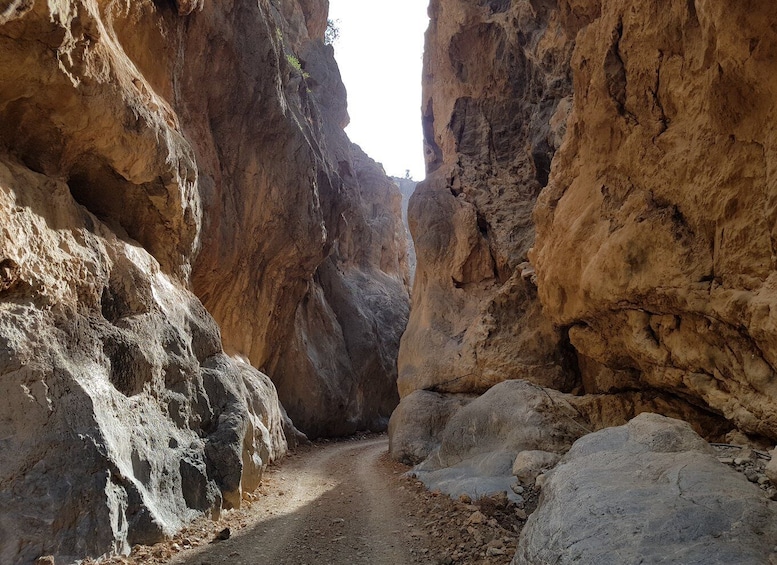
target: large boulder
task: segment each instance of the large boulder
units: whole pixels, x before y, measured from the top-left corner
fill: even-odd
[[[473,498],[503,492],[513,497],[511,486],[514,482],[512,470],[516,455],[527,450],[541,450],[564,454],[578,437],[589,432],[588,423],[568,400],[573,397],[523,381],[506,381],[496,385],[484,394],[456,411],[449,419],[439,434],[439,446],[420,464],[414,469],[414,474],[431,489],[438,489],[454,497],[466,494]]]
[[[403,398],[391,416],[388,429],[389,437],[389,452],[394,459],[408,465],[415,465],[422,462],[440,446],[440,436],[452,415],[474,398],[469,395],[461,395],[445,394],[422,390],[414,392]]]
[[[707,565],[735,563],[746,565],[773,563],[777,560],[777,504],[767,500],[762,491],[743,476],[717,460],[711,447],[684,422],[645,412],[623,426],[606,429],[579,439],[555,469],[548,475],[537,510],[532,514],[523,530],[513,565],[535,565],[539,563],[607,565],[635,565],[639,563],[682,563],[686,565]]]

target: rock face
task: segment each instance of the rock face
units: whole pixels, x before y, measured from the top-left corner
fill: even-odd
[[[758,488],[739,473],[718,462],[708,444],[685,423],[653,414],[642,414],[624,426],[604,430],[578,440],[545,482],[538,508],[530,517],[523,531],[513,565],[533,565],[539,563],[626,564],[667,562],[689,564],[763,564],[777,558],[774,543],[777,538],[777,506],[767,501]]]
[[[421,390],[410,394],[400,403],[391,416],[388,429],[390,442],[389,451],[395,459],[407,465],[415,465],[422,462],[439,447],[441,442],[440,435],[445,428],[451,416],[473,399],[474,395],[453,395]]]
[[[292,378],[333,393],[298,414],[314,433],[344,433],[360,427],[384,427],[396,400],[394,358],[407,309],[407,279],[399,193],[381,170],[348,141],[341,129],[348,122],[344,91],[330,47],[323,45],[327,8],[326,0],[261,0],[255,3],[143,0],[127,3],[66,0],[59,2],[12,2],[0,11],[0,388],[0,451],[0,561],[28,563],[45,554],[64,561],[111,552],[125,553],[131,544],[155,542],[197,515],[239,505],[243,492],[255,488],[268,461],[282,457],[295,432],[284,413],[271,380],[254,367],[272,370],[285,395],[297,392]]]
[[[401,194],[379,166],[354,145],[352,175],[342,175],[358,188],[358,195],[331,254],[317,270],[296,312],[293,338],[279,351],[279,360],[272,370],[280,398],[296,425],[312,437],[323,435],[346,435],[365,428],[375,431],[385,431],[392,412],[398,403],[396,362],[400,338],[406,324],[409,310],[405,235],[401,220]]]
[[[418,182],[408,178],[392,177],[392,179],[399,188],[402,195],[402,202],[403,220],[407,236],[408,243],[407,258],[409,274],[409,279],[411,286],[414,280],[417,261],[414,245],[410,231],[408,216],[409,201],[417,186]]]
[[[717,419],[671,400],[638,392],[629,394],[577,396],[563,393],[521,380],[509,380],[496,385],[480,396],[417,391],[404,398],[392,416],[389,428],[391,456],[403,463],[416,466],[414,473],[431,488],[443,491],[454,497],[464,494],[474,498],[506,491],[512,496],[510,488],[517,481],[531,487],[535,478],[542,470],[553,467],[574,441],[586,434],[615,423],[626,424],[636,410],[668,413],[677,418],[693,421],[697,430],[716,430],[721,434],[726,428],[719,429]]]
[[[523,1],[505,2],[431,2],[425,66],[424,122],[428,175],[411,200],[409,214],[419,259],[410,320],[399,353],[399,391],[403,398],[418,390],[478,395],[501,380],[519,378],[568,393],[600,395],[597,427],[624,423],[619,419],[650,410],[687,419],[707,438],[718,438],[735,428],[770,444],[777,435],[777,344],[771,310],[775,272],[771,250],[770,126],[772,117],[772,54],[777,39],[766,15],[756,16],[740,5],[735,16],[708,2],[672,2],[670,6],[626,0],[605,4],[595,0]]]
[[[773,96],[777,87],[774,77],[777,40],[766,5],[737,4],[732,11],[715,2],[569,2],[568,19],[579,29],[573,64],[575,100],[563,147],[555,156],[549,187],[541,195],[536,214],[538,233],[532,260],[537,270],[539,293],[546,311],[557,325],[570,327],[570,340],[581,356],[594,361],[582,367],[586,391],[646,388],[668,391],[721,414],[749,435],[777,438],[777,336],[774,311],[776,264],[772,250],[775,190],[772,178],[775,159]],[[617,373],[618,379],[602,378],[604,372]]]
[[[399,392],[403,397],[418,389],[457,393],[479,393],[508,378],[523,378],[566,391],[576,387],[575,373],[567,368],[565,338],[543,319],[525,260],[535,237],[531,213],[537,195],[547,180],[550,161],[564,131],[560,119],[550,120],[568,109],[571,82],[568,71],[572,45],[549,4],[525,1],[509,2],[432,1],[430,5],[431,24],[427,34],[424,67],[423,123],[427,155],[427,179],[420,183],[409,203],[409,220],[418,258],[409,325],[401,343],[399,363]]]
[[[410,201],[409,214],[418,260],[409,325],[401,343],[399,365],[400,406],[390,427],[392,455],[415,463],[424,479],[449,493],[489,484],[513,471],[528,483],[556,458],[526,451],[564,452],[554,440],[575,438],[560,432],[529,445],[509,445],[525,424],[517,422],[536,391],[563,400],[570,414],[549,414],[535,424],[554,432],[570,418],[591,431],[618,425],[645,411],[682,418],[707,439],[730,435],[772,446],[777,435],[777,335],[774,310],[777,266],[774,253],[775,195],[773,178],[777,35],[768,6],[745,2],[733,8],[709,1],[485,0],[474,2],[432,0],[425,62],[423,111],[428,173]],[[642,415],[628,426],[583,438],[549,477],[540,509],[527,526],[515,563],[627,563],[649,561],[766,563],[774,560],[774,512],[757,489],[719,464],[689,427]],[[467,395],[467,405],[456,409],[457,395]],[[534,384],[501,383],[506,379],[524,379]],[[429,413],[413,416],[418,406],[428,406]],[[723,492],[708,492],[719,481]]]
[[[240,505],[241,492],[255,489],[266,464],[286,453],[282,411],[270,379],[253,368],[222,353],[218,327],[199,302],[140,245],[122,239],[84,207],[74,201],[69,185],[32,171],[7,156],[0,161],[0,217],[4,218],[0,252],[5,268],[0,303],[0,420],[4,431],[0,446],[4,454],[0,468],[0,562],[31,563],[40,555],[54,555],[63,562],[110,551],[126,553],[132,544],[157,542],[199,514]]]
[[[194,19],[203,31],[189,30],[185,36],[201,50],[202,36],[232,37],[232,42],[209,42],[207,59],[225,62],[215,70],[199,63],[186,74],[192,91],[184,96],[191,113],[191,137],[195,138],[207,216],[193,276],[194,290],[221,326],[226,352],[243,355],[277,382],[281,400],[302,430],[312,436],[346,434],[362,428],[384,429],[398,399],[395,391],[397,343],[406,323],[408,306],[406,244],[402,236],[398,192],[380,168],[349,142],[342,129],[348,122],[344,89],[331,47],[322,44],[328,3],[287,1],[240,7],[224,19],[219,16],[226,7],[214,3]],[[211,92],[200,93],[201,83],[220,85]],[[248,77],[234,86],[232,76]]]

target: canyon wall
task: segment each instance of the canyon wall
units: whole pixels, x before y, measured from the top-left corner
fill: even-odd
[[[391,177],[400,190],[402,197],[402,216],[408,242],[407,259],[410,285],[412,286],[414,280],[417,262],[414,243],[410,231],[408,216],[409,200],[419,182],[408,178]]]
[[[761,563],[774,561],[775,490],[766,478],[737,474],[717,460],[705,439],[771,447],[777,439],[777,356],[775,232],[774,142],[777,35],[769,5],[756,2],[597,0],[431,0],[424,66],[423,122],[428,174],[410,201],[409,216],[418,260],[409,325],[401,341],[398,384],[402,399],[389,426],[391,456],[408,464],[426,485],[455,497],[505,493],[520,505],[540,489],[539,507],[526,524],[513,563],[654,559]],[[706,501],[707,489],[693,489],[693,484],[723,484],[730,502]],[[684,436],[702,448],[681,446]],[[684,420],[687,425],[645,411]],[[635,557],[620,552],[635,547]]]
[[[344,183],[356,186],[356,197],[350,200],[353,209],[342,219],[341,233],[329,256],[317,270],[294,315],[294,334],[287,343],[278,345],[278,362],[270,369],[283,404],[297,426],[310,436],[351,434],[359,430],[385,431],[390,416],[399,401],[396,385],[399,341],[407,323],[408,311],[408,275],[406,234],[401,219],[401,193],[380,166],[353,145],[351,167],[341,171]]]
[[[531,259],[537,270],[539,293],[546,312],[556,325],[569,328],[570,340],[581,358],[581,376],[587,392],[609,392],[630,389],[664,390],[720,415],[749,435],[777,440],[777,349],[775,223],[777,191],[774,183],[775,145],[774,140],[777,36],[769,6],[756,2],[725,3],[697,0],[693,2],[568,2],[568,18],[579,30],[572,64],[575,97],[564,143],[554,159],[549,185],[540,197],[536,212],[537,240]]]
[[[363,428],[381,429],[397,400],[395,355],[408,306],[406,260],[398,191],[380,168],[348,141],[342,130],[348,120],[345,94],[331,48],[323,43],[328,3],[324,0],[261,0],[256,3],[188,1],[99,2],[92,0],[12,1],[0,10],[0,370],[2,377],[0,491],[0,561],[28,563],[45,554],[67,561],[108,552],[126,553],[132,544],[157,542],[196,516],[236,506],[259,483],[264,467],[300,437],[280,405],[275,386],[260,368],[277,380],[282,397],[314,434],[346,433]],[[316,388],[331,391],[315,404]]]
[[[399,360],[399,389],[401,397],[420,389],[449,393],[481,393],[504,379],[524,378],[566,391],[577,385],[565,336],[542,316],[526,255],[535,238],[531,213],[537,195],[546,182],[551,158],[561,139],[571,88],[568,63],[573,46],[550,7],[535,9],[530,2],[476,2],[432,0],[429,9],[431,21],[426,40],[422,109],[428,177],[417,188],[409,203],[409,221],[416,248],[417,263],[410,320],[402,341]]]
[[[423,115],[428,175],[410,201],[410,223],[419,257],[410,320],[400,348],[398,388],[403,399],[419,391],[464,395],[480,394],[502,380],[518,378],[575,395],[598,395],[599,410],[591,422],[592,427],[620,424],[642,411],[655,411],[687,420],[707,438],[720,438],[735,429],[767,442],[777,439],[772,304],[772,211],[770,147],[772,53],[777,43],[765,15],[750,15],[750,3],[736,7],[736,20],[727,22],[728,12],[713,2],[642,3],[625,1],[607,4],[595,1],[432,1],[425,59]]]
[[[395,233],[401,227],[396,190],[381,169],[350,143],[342,128],[348,124],[346,96],[331,46],[323,45],[328,3],[284,1],[237,7],[207,6],[191,25],[205,26],[202,30],[188,29],[185,37],[200,49],[185,76],[189,90],[183,93],[192,136],[196,141],[206,216],[201,251],[194,265],[193,288],[221,327],[226,352],[246,357],[278,382],[281,401],[304,432],[312,435],[340,435],[366,428],[382,428],[398,399],[394,390],[396,348],[407,316],[406,245]],[[235,37],[235,42],[202,42],[202,36]],[[202,63],[200,57],[221,62],[215,69]],[[208,11],[219,15],[226,10],[230,18],[207,18]],[[214,87],[203,92],[199,85],[213,83]]]

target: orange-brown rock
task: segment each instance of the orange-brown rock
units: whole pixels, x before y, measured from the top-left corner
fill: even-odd
[[[708,2],[678,3],[666,9],[656,3],[577,1],[553,2],[431,2],[425,66],[424,123],[429,173],[410,203],[410,219],[419,258],[410,320],[400,348],[399,389],[403,397],[418,389],[455,393],[480,393],[502,379],[523,378],[548,387],[580,394],[599,394],[597,426],[617,423],[647,409],[684,418],[709,437],[719,437],[736,426],[752,436],[775,437],[777,381],[774,374],[777,351],[770,311],[774,275],[770,242],[769,133],[771,88],[773,29],[741,5],[734,26],[723,8]]]
[[[536,268],[540,298],[555,324],[569,328],[570,341],[581,357],[582,378],[586,392],[652,389],[675,395],[729,420],[747,434],[777,438],[777,313],[777,261],[774,249],[775,197],[773,171],[777,156],[774,138],[777,57],[777,36],[770,7],[758,2],[722,3],[704,0],[663,2],[623,0],[615,3],[564,1],[566,32],[578,31],[573,60],[574,104],[563,145],[554,158],[549,186],[541,194],[536,212],[537,240],[531,258]]]
[[[565,337],[542,316],[525,255],[535,239],[531,213],[537,194],[546,183],[551,159],[561,139],[571,85],[567,64],[573,47],[551,2],[432,1],[430,7],[431,24],[427,33],[424,72],[423,121],[427,155],[427,179],[418,186],[409,206],[410,225],[416,247],[417,263],[410,320],[399,351],[399,390],[402,397],[418,389],[457,393],[481,393],[504,379],[524,378],[562,390],[571,390],[577,385],[575,374],[569,367]]]

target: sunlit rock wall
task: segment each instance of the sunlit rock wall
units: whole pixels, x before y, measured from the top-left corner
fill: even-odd
[[[639,2],[626,0],[612,3],[567,2],[567,30],[579,29],[572,65],[575,99],[564,143],[554,160],[549,185],[540,197],[536,213],[538,234],[532,261],[536,265],[540,298],[555,324],[569,328],[570,340],[582,359],[582,378],[587,392],[651,389],[667,392],[723,417],[750,435],[777,438],[777,343],[774,235],[777,194],[773,177],[777,147],[774,143],[777,39],[769,6],[756,2],[720,3],[711,1]]]
[[[424,67],[423,122],[427,156],[427,175],[410,200],[409,219],[418,257],[410,321],[402,340],[399,363],[399,390],[402,397],[418,389],[457,393],[481,393],[497,382],[511,378],[525,378],[563,390],[572,390],[577,384],[575,372],[568,367],[566,340],[542,315],[526,257],[535,237],[531,213],[537,194],[547,181],[551,157],[561,141],[571,88],[568,63],[572,46],[551,3],[438,1],[432,0],[429,9],[431,21],[427,34]]]

